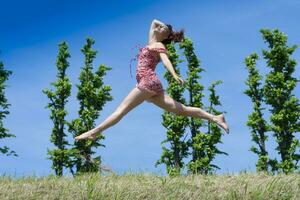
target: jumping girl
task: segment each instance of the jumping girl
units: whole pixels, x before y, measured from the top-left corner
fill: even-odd
[[[130,111],[146,100],[146,101],[154,104],[167,111],[178,115],[187,116],[209,120],[215,123],[229,133],[229,128],[224,118],[224,114],[216,115],[211,114],[200,108],[194,107],[186,106],[176,101],[166,94],[159,79],[158,78],[155,72],[156,65],[161,61],[178,83],[182,85],[184,82],[176,73],[168,57],[168,53],[164,45],[171,43],[172,41],[177,42],[181,42],[184,37],[184,31],[182,30],[178,32],[172,30],[172,25],[166,24],[154,19],[150,28],[148,45],[140,49],[136,73],[137,84],[136,85],[118,107],[106,120],[96,127],[76,137],[75,140],[88,139],[96,140],[97,133],[102,132],[118,122]]]

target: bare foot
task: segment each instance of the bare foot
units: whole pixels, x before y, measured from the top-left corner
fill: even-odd
[[[95,140],[97,136],[97,134],[96,136],[97,132],[94,132],[90,130],[91,131],[88,131],[80,135],[75,137],[75,140],[78,141],[84,139],[88,139]]]
[[[229,128],[225,120],[224,115],[225,114],[219,114],[221,115],[214,116],[212,119],[213,122],[217,123],[217,125],[224,129],[227,134],[229,133]]]

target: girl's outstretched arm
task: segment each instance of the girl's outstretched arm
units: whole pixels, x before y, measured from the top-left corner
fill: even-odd
[[[179,75],[177,75],[177,73],[175,71],[173,66],[166,53],[162,52],[159,53],[160,58],[162,61],[164,65],[174,78],[178,83],[183,85],[184,84],[184,80],[181,79]],[[166,49],[163,46],[163,45],[159,48],[163,48]]]

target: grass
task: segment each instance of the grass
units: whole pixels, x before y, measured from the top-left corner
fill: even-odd
[[[161,176],[152,174],[138,173],[129,173],[121,175],[114,174],[105,176],[93,173],[90,173],[75,177],[57,177],[53,175],[46,177],[25,177],[17,179],[13,179],[10,177],[0,176],[0,200],[13,199],[62,199],[66,200],[71,199],[124,199],[128,200],[155,199],[178,199],[182,200],[189,199],[207,199],[246,200],[250,199],[261,200],[288,200],[286,199],[296,200],[300,200],[300,174],[293,174],[287,175],[281,174],[273,176],[260,173],[244,173],[237,175],[188,175],[175,177]]]

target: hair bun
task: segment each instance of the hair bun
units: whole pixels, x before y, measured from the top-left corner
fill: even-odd
[[[182,42],[184,38],[184,29],[179,30],[181,31],[174,31],[172,35],[172,38],[174,42]]]
[[[172,41],[177,42],[182,42],[184,38],[184,29],[182,29],[179,31],[173,31],[172,25],[168,24],[166,24],[170,31],[170,33],[168,37],[168,38],[163,41],[164,44],[168,44],[172,42]]]

